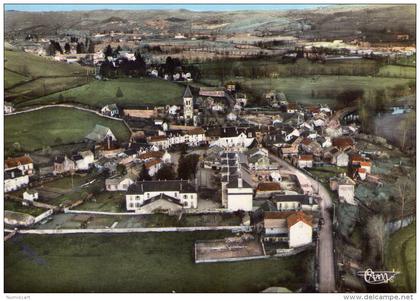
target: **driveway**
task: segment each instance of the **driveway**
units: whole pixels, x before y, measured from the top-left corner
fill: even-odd
[[[301,185],[305,187],[305,190],[309,192],[308,187],[311,187],[311,191],[321,197],[320,207],[321,211],[321,215],[325,222],[322,226],[319,233],[319,256],[318,260],[319,264],[319,291],[322,293],[335,292],[335,278],[333,245],[332,224],[332,220],[331,215],[328,209],[332,207],[332,200],[327,190],[322,184],[292,165],[274,155],[270,154],[270,159],[271,159],[279,163],[279,168],[291,172],[297,176]]]

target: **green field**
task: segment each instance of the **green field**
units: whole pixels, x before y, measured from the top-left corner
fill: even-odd
[[[122,105],[132,105],[149,103],[165,105],[166,104],[178,104],[182,102],[182,97],[184,89],[182,86],[168,81],[158,79],[144,78],[139,79],[131,78],[124,78],[105,81],[93,81],[88,84],[79,87],[73,88],[63,92],[53,94],[24,103],[25,106],[58,102],[61,93],[65,101],[80,103],[99,108],[106,104],[115,103]],[[119,87],[124,95],[121,97],[115,97]]]
[[[23,213],[31,215],[35,217],[41,214],[47,210],[48,209],[39,208],[32,206],[25,206],[20,203],[20,202],[12,200],[5,200],[4,203],[4,210],[6,210]]]
[[[69,64],[61,62],[57,62],[50,59],[19,51],[12,51],[6,50],[5,53],[5,94],[8,99],[21,101],[22,100],[36,98],[60,91],[75,87],[88,82],[91,79],[86,76],[87,72],[90,68],[83,67],[78,64]]]
[[[412,223],[412,224],[402,229],[391,235],[386,253],[385,262],[387,269],[392,270],[394,269],[402,273],[396,276],[395,280],[392,284],[392,286],[397,292],[412,293],[416,291],[416,223]]]
[[[16,292],[22,293],[39,292],[183,292],[258,292],[272,286],[282,286],[295,290],[308,284],[307,276],[309,268],[308,263],[313,255],[307,252],[292,257],[228,263],[194,264],[193,246],[195,241],[200,240],[220,238],[234,235],[226,232],[192,232],[190,233],[154,233],[111,235],[95,235],[43,236],[33,235],[17,236],[6,242],[4,248],[5,278],[5,291],[9,293]]]
[[[9,70],[4,69],[4,88],[7,89],[15,85],[23,82],[29,80],[29,77],[23,75]]]
[[[111,129],[119,141],[127,141],[130,135],[129,131],[122,122],[105,118],[92,113],[69,108],[47,108],[31,112],[15,115],[5,117],[5,150],[11,150],[15,142],[18,142],[23,151],[31,151],[45,147],[68,143],[79,142],[98,124],[111,128]]]
[[[65,90],[82,85],[87,83],[91,79],[84,77],[57,77],[55,78],[42,78],[30,81],[24,84],[16,86],[12,88],[7,90],[7,95],[10,97],[16,96],[16,100],[14,102],[16,107],[24,106],[27,99],[31,99],[44,96],[53,93]]]
[[[323,63],[312,62],[306,59],[300,59],[295,63],[283,63],[274,58],[266,58],[262,59],[240,60],[232,60],[220,62],[211,62],[194,65],[200,70],[202,79],[214,79],[220,77],[223,71],[224,77],[233,77],[238,76],[246,78],[278,76],[280,77],[299,76],[326,75],[337,75],[362,76],[375,75],[378,71],[379,67],[379,63],[373,60],[367,60],[363,59],[355,60],[345,60],[327,61]]]
[[[69,64],[61,62],[56,62],[50,59],[19,51],[11,51],[5,50],[5,61],[4,68],[23,75],[29,77],[33,78],[53,76],[75,76],[80,75],[82,76],[86,74],[86,69],[78,64]]]
[[[245,79],[241,81],[242,85],[259,93],[264,93],[273,89],[284,92],[289,100],[295,101],[306,104],[317,103],[328,103],[332,105],[336,104],[336,96],[340,93],[346,90],[352,90],[360,89],[366,91],[393,87],[399,84],[406,84],[413,80],[409,79],[376,77],[348,76],[314,76],[310,77],[294,77],[270,79],[257,79],[255,80]]]
[[[416,67],[404,66],[391,65],[388,65],[381,67],[377,75],[380,76],[388,77],[401,78],[406,78],[415,79],[416,77]]]

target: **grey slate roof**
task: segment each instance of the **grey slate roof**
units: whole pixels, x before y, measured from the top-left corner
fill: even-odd
[[[183,98],[192,98],[193,96],[191,92],[190,88],[187,84],[187,86],[184,92]]]
[[[128,195],[133,194],[143,194],[146,192],[152,192],[163,191],[161,192],[170,191],[178,191],[181,193],[196,193],[195,188],[185,180],[169,180],[165,181],[140,181],[134,184],[129,187],[127,193]]]

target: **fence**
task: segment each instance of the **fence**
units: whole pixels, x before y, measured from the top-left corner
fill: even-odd
[[[52,209],[50,209],[45,212],[35,217],[34,223],[37,223],[46,218],[50,216],[54,213],[54,210]]]
[[[206,231],[231,231],[252,232],[252,226],[208,226],[206,227],[167,227],[145,228],[116,228],[94,229],[38,229],[18,230],[18,233],[25,234],[33,234],[46,235],[56,234],[60,235],[69,234],[89,234],[120,233],[136,233],[171,232],[183,232]]]

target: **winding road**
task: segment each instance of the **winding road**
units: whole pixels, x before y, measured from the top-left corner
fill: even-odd
[[[332,225],[332,218],[329,210],[332,206],[332,199],[325,187],[320,183],[294,166],[272,154],[270,154],[270,159],[271,159],[279,164],[279,168],[283,171],[287,171],[297,176],[304,192],[317,193],[321,199],[320,203],[321,215],[325,222],[321,227],[319,233],[319,256],[318,260],[319,266],[319,292],[324,293],[335,292],[335,279],[334,256]]]

